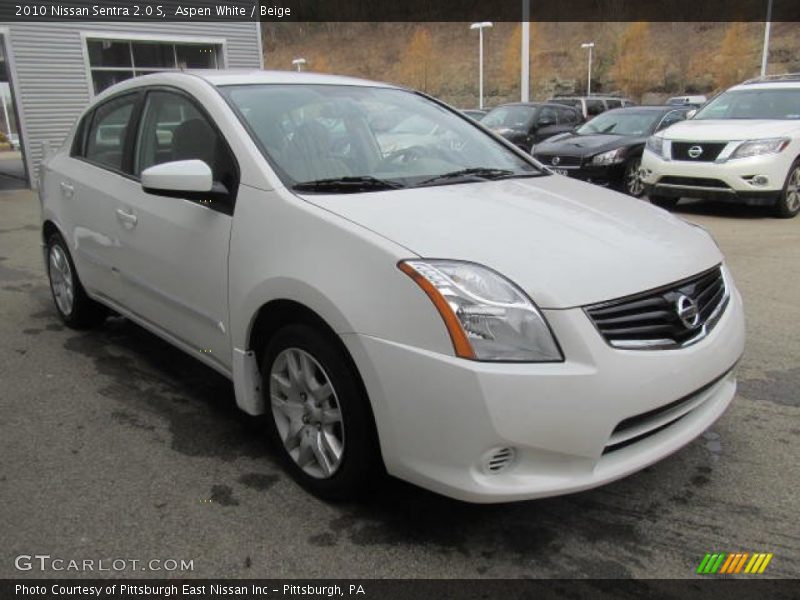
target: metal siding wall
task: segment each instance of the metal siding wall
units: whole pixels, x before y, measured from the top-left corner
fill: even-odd
[[[42,158],[45,142],[55,149],[61,145],[80,113],[90,100],[90,83],[87,79],[81,36],[81,32],[101,32],[163,36],[191,36],[221,38],[226,40],[226,68],[260,68],[259,43],[253,22],[201,23],[168,22],[164,23],[125,23],[87,22],[83,23],[30,23],[8,24],[10,32],[10,44],[16,68],[15,92],[22,123],[25,127],[22,136],[26,146],[28,167],[33,187],[37,184],[38,166]]]

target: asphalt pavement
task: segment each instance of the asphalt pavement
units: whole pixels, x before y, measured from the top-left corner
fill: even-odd
[[[706,552],[774,552],[765,576],[800,576],[800,313],[800,220],[772,220],[763,209],[696,204],[680,209],[680,216],[709,228],[724,251],[746,302],[748,344],[739,368],[740,390],[731,407],[715,425],[683,450],[633,476],[598,489],[565,497],[503,505],[478,506],[456,502],[396,481],[388,481],[374,498],[359,504],[329,505],[308,495],[280,470],[263,434],[263,422],[236,411],[230,382],[127,320],[113,318],[97,331],[77,332],[63,327],[56,314],[45,278],[39,243],[39,208],[32,191],[0,192],[0,541],[0,577],[83,577],[102,576],[162,577],[691,577]],[[125,570],[110,573],[16,569],[17,556],[38,554],[68,560],[127,560]],[[192,569],[140,571],[130,560],[192,561]]]

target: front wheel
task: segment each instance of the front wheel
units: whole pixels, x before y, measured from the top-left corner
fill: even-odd
[[[780,218],[791,218],[796,216],[800,211],[800,160],[796,160],[790,169],[781,195],[776,206],[776,215]]]
[[[666,196],[654,196],[650,195],[649,199],[652,204],[666,210],[670,211],[674,210],[677,205],[679,201],[679,198]]]
[[[308,324],[293,324],[280,329],[268,344],[264,354],[261,370],[265,383],[264,388],[270,408],[267,419],[269,434],[295,480],[312,493],[325,499],[340,500],[357,497],[363,494],[379,473],[380,456],[371,409],[359,380],[340,345]]]
[[[639,199],[643,194],[644,190],[644,183],[641,177],[641,157],[634,157],[629,159],[625,167],[623,186],[626,194]]]

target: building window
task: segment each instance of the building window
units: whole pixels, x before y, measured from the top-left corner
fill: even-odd
[[[93,87],[96,94],[114,84],[136,76],[167,70],[190,69],[219,69],[219,46],[215,44],[154,41],[100,39],[87,39],[87,46]]]

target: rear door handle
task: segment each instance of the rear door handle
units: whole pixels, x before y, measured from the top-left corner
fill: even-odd
[[[72,197],[74,194],[74,187],[72,184],[65,182],[60,182],[60,186],[62,193],[62,195],[68,198]]]
[[[138,221],[137,215],[127,212],[122,209],[117,209],[116,212],[118,219],[124,224],[130,228],[135,227]]]

